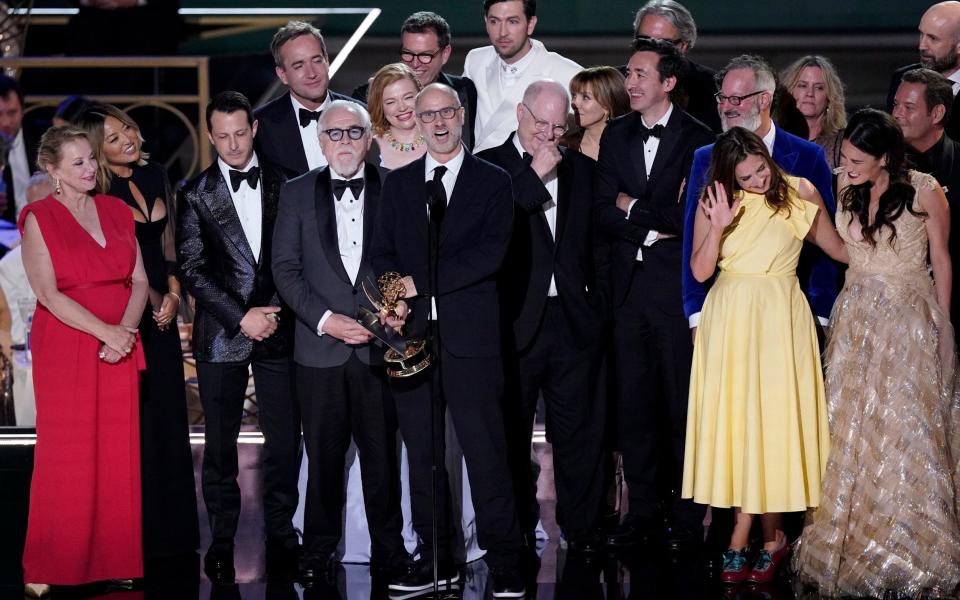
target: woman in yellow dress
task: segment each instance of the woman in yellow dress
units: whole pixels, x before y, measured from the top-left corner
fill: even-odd
[[[804,239],[817,244],[832,258],[846,263],[847,253],[815,188],[807,179],[786,176],[773,161],[760,136],[738,126],[719,136],[712,153],[711,168],[696,217],[691,262],[693,275],[704,282],[720,271],[707,296],[695,342],[690,389],[682,496],[713,507],[735,508],[736,520],[720,578],[727,583],[770,581],[789,550],[780,515],[818,505],[829,440],[823,379],[813,314],[800,288],[795,271]],[[748,534],[755,516],[760,514],[764,544],[751,563]]]

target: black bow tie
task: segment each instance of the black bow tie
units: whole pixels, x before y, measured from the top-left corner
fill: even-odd
[[[260,170],[258,166],[254,166],[245,172],[232,169],[229,172],[232,188],[234,192],[238,191],[243,181],[247,181],[247,182],[251,189],[257,189]]]
[[[661,138],[664,127],[662,124],[658,124],[651,128],[648,128],[641,124],[640,127],[640,135],[643,142],[648,141],[649,137]]]
[[[313,111],[303,108],[299,108],[299,123],[301,128],[307,127],[311,121],[318,121],[319,118],[322,112],[321,110]]]
[[[363,178],[349,179],[351,180],[334,179],[332,180],[333,190],[337,200],[340,200],[345,190],[349,187],[353,194],[354,198],[360,199],[359,198],[364,186],[364,182]]]

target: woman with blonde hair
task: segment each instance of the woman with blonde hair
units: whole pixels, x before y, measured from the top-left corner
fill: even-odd
[[[416,127],[415,110],[415,99],[422,86],[413,71],[403,63],[391,63],[378,70],[371,80],[367,100],[372,123],[374,144],[368,155],[373,161],[390,170],[403,166],[423,156],[427,150],[425,140]]]
[[[781,80],[796,101],[797,108],[807,122],[809,140],[823,147],[831,169],[839,167],[839,152],[843,131],[847,123],[843,84],[835,68],[826,57],[815,55],[801,57],[785,69],[781,75]]]
[[[624,76],[615,68],[608,66],[599,66],[585,69],[574,75],[569,84],[572,100],[572,105],[578,128],[562,144],[596,160],[598,159],[600,138],[608,122],[613,119],[630,112],[629,96],[626,91]]]

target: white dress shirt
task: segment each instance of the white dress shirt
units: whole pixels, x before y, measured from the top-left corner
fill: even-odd
[[[352,191],[348,186],[339,200],[335,195],[331,197],[334,203],[338,246],[340,258],[351,282],[355,285],[361,264],[363,249],[363,221],[365,186],[358,198],[354,196]],[[360,171],[351,178],[343,177],[332,168],[329,169],[331,180],[344,180],[360,178],[364,177],[362,165]],[[320,336],[324,335],[322,329],[326,321],[333,313],[328,309],[321,318],[317,326],[317,332]]]
[[[446,195],[447,206],[449,206],[460,170],[464,160],[464,150],[462,145],[460,145],[456,156],[445,163],[441,163],[434,158],[429,152],[425,155],[425,181],[431,181],[434,177],[434,170],[439,166],[443,166],[447,169],[441,179]],[[431,306],[431,319],[437,319],[437,309],[435,296],[433,296]],[[414,285],[418,284],[415,280]]]
[[[648,177],[658,151],[660,143],[660,138],[652,135],[643,143],[644,153],[644,162],[645,172]],[[652,129],[657,125],[661,125],[665,128],[673,112],[674,106],[671,102],[665,114],[655,123],[649,127],[641,115],[641,121],[644,126]],[[646,247],[652,246],[657,240],[659,232],[654,230],[649,230],[647,235],[642,245]],[[633,199],[628,206],[626,217],[628,219],[637,199]],[[642,248],[638,248],[636,258],[637,261],[643,261],[643,253]]]
[[[952,92],[955,97],[960,91],[960,69],[957,69],[947,77],[950,81],[952,85]]]
[[[27,279],[22,259],[22,247],[18,244],[0,259],[0,286],[6,299],[11,315],[11,336],[13,344],[24,344],[26,336],[26,326],[22,306],[35,303],[36,298]]]
[[[308,165],[309,171],[327,165],[327,161],[322,152],[320,147],[318,135],[318,120],[312,120],[304,127],[299,127],[299,113],[300,109],[311,110],[304,106],[291,94],[289,96],[292,103]],[[314,112],[325,110],[331,102],[329,92],[324,101]]]
[[[552,237],[555,239],[556,235],[557,206],[558,198],[558,179],[556,166],[547,175],[544,185],[550,195],[551,200],[543,204],[543,210]],[[547,297],[558,297],[554,274],[552,272]],[[521,144],[517,135],[514,135],[513,140],[514,145],[521,157],[525,151]]]
[[[15,214],[18,219],[21,210],[27,203],[27,190],[31,174],[31,170],[27,156],[22,127],[12,143],[8,156],[14,190],[6,190],[7,200],[15,202]]]
[[[224,178],[245,236],[255,260],[259,262],[260,257],[262,234],[262,202],[261,198],[262,186],[262,177],[256,188],[252,189],[245,179],[241,184],[238,190],[234,192],[229,173],[232,168],[218,157],[218,164]],[[242,169],[236,169],[245,172],[254,167],[259,166],[256,154],[254,154],[248,164]]]

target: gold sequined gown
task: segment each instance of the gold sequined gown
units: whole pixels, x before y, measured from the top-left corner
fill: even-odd
[[[952,597],[960,580],[960,535],[957,486],[960,431],[953,328],[936,301],[934,285],[927,268],[927,236],[923,219],[905,210],[895,221],[897,237],[891,245],[887,227],[876,234],[876,246],[852,239],[849,226],[856,216],[837,210],[837,229],[848,246],[850,261],[843,290],[835,303],[824,361],[830,428],[831,448],[823,483],[821,505],[809,518],[793,561],[802,583],[816,585],[820,595],[884,597],[885,589],[916,597],[925,592]],[[934,186],[932,177],[911,171],[911,182],[915,189]]]

